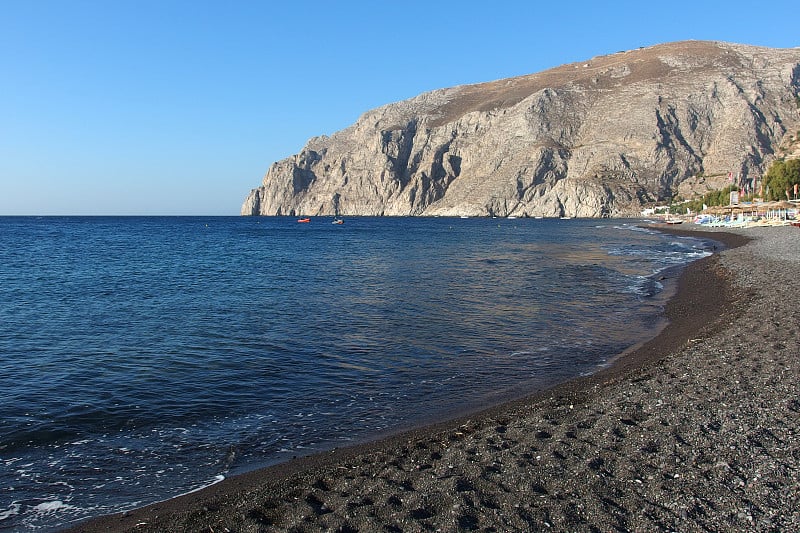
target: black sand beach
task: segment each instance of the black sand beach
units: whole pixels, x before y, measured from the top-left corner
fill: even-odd
[[[800,317],[797,287],[800,270],[800,229],[786,227],[748,229],[710,235],[730,248],[687,267],[666,312],[671,323],[657,338],[621,356],[614,366],[598,374],[458,420],[412,431],[377,442],[305,458],[226,480],[208,489],[127,513],[98,518],[73,527],[70,531],[96,532],[141,531],[451,531],[476,529],[498,531],[800,531],[800,363]]]

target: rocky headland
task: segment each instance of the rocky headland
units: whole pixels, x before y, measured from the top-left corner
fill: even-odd
[[[366,112],[355,124],[330,136],[311,138],[300,153],[272,164],[260,185],[249,193],[240,211],[244,215],[289,215],[560,216],[597,217],[638,215],[644,205],[724,187],[729,175],[758,179],[772,161],[796,145],[800,130],[800,48],[777,49],[707,41],[685,41],[625,51],[514,78],[437,90]]]

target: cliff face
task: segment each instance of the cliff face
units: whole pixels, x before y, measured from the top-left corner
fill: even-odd
[[[646,203],[724,186],[729,172],[747,177],[760,177],[786,139],[799,134],[800,49],[772,49],[723,43],[691,41],[667,44],[604,56],[526,76],[430,92],[365,113],[355,124],[328,137],[311,138],[300,153],[271,165],[260,187],[252,190],[242,206],[242,215],[355,215],[624,216],[638,214]]]

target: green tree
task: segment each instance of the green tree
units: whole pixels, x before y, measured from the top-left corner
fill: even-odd
[[[800,184],[800,159],[783,160],[775,161],[764,176],[764,195],[767,200],[786,200],[786,191],[789,191],[790,197],[793,197],[794,184]]]
[[[722,189],[710,191],[701,198],[697,198],[681,204],[671,206],[670,213],[675,214],[684,214],[687,208],[696,213],[702,211],[704,205],[708,207],[723,205],[722,206],[728,205],[730,200],[730,192],[738,189],[736,185],[731,185]]]

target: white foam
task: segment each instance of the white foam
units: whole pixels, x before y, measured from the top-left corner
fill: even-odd
[[[31,511],[35,514],[40,516],[52,516],[61,514],[65,512],[73,511],[79,508],[66,503],[61,500],[52,500],[39,503],[38,505],[31,507]]]
[[[197,492],[204,489],[216,484],[226,479],[224,475],[217,475],[213,480],[206,484],[200,486],[194,489],[188,491],[179,495],[180,496]]]
[[[621,230],[625,230],[629,231],[640,232],[648,234],[655,234],[655,232],[649,229],[635,225],[630,225],[625,224],[621,225],[617,225],[613,226],[614,229]]]
[[[10,506],[4,511],[0,511],[0,521],[7,519],[13,516],[18,515],[21,507],[20,503],[12,502]]]
[[[59,500],[54,500],[52,501],[44,502],[37,505],[33,507],[34,510],[39,512],[54,511],[64,508],[71,507]]]

